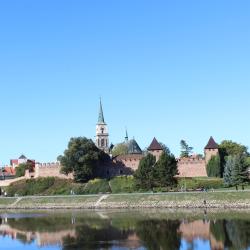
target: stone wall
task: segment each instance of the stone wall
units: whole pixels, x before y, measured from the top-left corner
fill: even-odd
[[[119,163],[127,167],[128,169],[129,167],[132,171],[136,171],[138,169],[140,161],[144,156],[141,154],[129,154],[127,155],[122,155],[115,158],[114,161],[115,163]]]
[[[188,158],[184,158],[178,159],[178,167],[179,177],[207,177],[206,166],[206,164],[205,159],[204,159],[197,157],[190,157]]]
[[[61,167],[60,163],[58,162],[54,163],[50,163],[36,164],[35,169],[34,178],[45,177],[56,177],[66,179],[73,179],[73,175],[72,174],[66,175],[60,173]]]

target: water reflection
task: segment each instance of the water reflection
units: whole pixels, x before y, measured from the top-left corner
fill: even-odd
[[[171,212],[153,213],[149,212],[145,213],[137,212],[115,211],[117,212],[80,212],[70,213],[54,212],[15,214],[2,214],[0,221],[0,245],[2,245],[3,239],[7,237],[12,240],[8,241],[8,249],[16,249],[11,247],[12,242],[20,241],[26,250],[25,246],[32,246],[28,249],[35,249],[46,248],[46,246],[53,246],[57,249],[69,250],[74,249],[145,249],[154,250],[203,249],[202,244],[206,244],[209,249],[218,250],[225,249],[236,250],[250,249],[250,224],[249,213],[207,214],[199,214],[195,215],[191,214]]]

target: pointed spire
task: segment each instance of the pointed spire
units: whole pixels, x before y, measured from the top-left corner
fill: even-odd
[[[127,129],[126,127],[125,138],[125,142],[128,142],[128,134]]]
[[[99,113],[98,120],[98,124],[105,124],[103,112],[102,104],[101,97],[100,100],[100,104]]]
[[[207,145],[206,145],[205,149],[218,149],[218,145],[215,141],[212,136],[211,136],[209,140]]]
[[[160,144],[154,136],[153,140],[148,148],[149,151],[159,150],[163,150],[162,146]]]

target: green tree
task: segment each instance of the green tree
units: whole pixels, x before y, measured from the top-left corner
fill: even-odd
[[[181,140],[180,142],[181,148],[181,154],[180,156],[181,158],[185,157],[189,157],[192,152],[193,148],[194,147],[190,147],[185,140]]]
[[[65,174],[73,173],[76,182],[86,182],[93,178],[98,177],[98,166],[109,159],[109,156],[102,151],[97,148],[91,139],[88,139],[84,137],[79,137],[75,138],[71,138],[68,144],[68,148],[64,151],[64,155],[59,156],[58,159],[62,165],[61,172]]]
[[[248,182],[248,174],[247,170],[246,159],[245,157],[241,155],[237,155],[236,157],[235,155],[236,161],[234,167],[232,171],[232,181],[233,185],[237,187],[239,185],[244,184],[247,180]]]
[[[152,189],[154,181],[153,174],[153,168],[156,162],[156,157],[151,154],[146,154],[148,155],[141,159],[138,169],[136,170],[134,175],[136,184],[136,186],[140,188],[145,190],[149,190]]]
[[[236,186],[243,184],[248,181],[248,174],[247,170],[249,166],[248,165],[245,157],[241,155],[232,155],[227,157],[225,166],[224,175],[224,183],[229,186]]]
[[[155,165],[154,170],[154,182],[156,186],[164,187],[167,186],[173,186],[176,182],[175,178],[173,177],[176,176],[178,173],[177,166],[177,162],[173,154],[167,152],[163,152],[160,157],[158,161]]]
[[[233,185],[232,176],[232,172],[236,163],[235,162],[235,156],[228,156],[226,160],[224,171],[223,177],[225,185],[227,186],[231,186]]]
[[[32,163],[28,162],[26,163],[22,163],[17,166],[15,170],[16,172],[16,177],[21,177],[25,175],[25,171],[28,170],[30,171],[28,172],[30,172],[34,171]]]
[[[228,156],[235,156],[239,155],[244,157],[246,159],[250,156],[247,147],[241,144],[234,142],[230,140],[223,140],[219,146],[219,151],[221,163],[221,174],[223,177],[226,161]]]
[[[117,145],[113,148],[112,153],[112,154],[114,157],[120,155],[126,155],[128,152],[128,147],[125,143],[121,143]]]
[[[220,161],[220,156],[218,155],[216,156],[212,156],[207,165],[207,173],[209,177],[221,177],[221,171],[220,166],[221,168]]]

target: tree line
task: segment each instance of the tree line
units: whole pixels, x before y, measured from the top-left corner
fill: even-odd
[[[76,182],[86,182],[97,177],[101,177],[99,169],[104,163],[110,161],[109,155],[98,149],[92,140],[84,137],[79,137],[77,138],[71,138],[63,155],[59,156],[58,159],[61,162],[62,166],[61,172],[65,174],[73,173]],[[209,177],[217,177],[224,178],[224,182],[226,186],[236,186],[236,187],[249,181],[248,176],[248,169],[250,165],[250,154],[249,154],[246,146],[230,141],[223,141],[219,146],[219,154],[211,158],[207,165],[207,172]],[[155,187],[170,187],[174,186],[176,181],[174,177],[178,174],[177,161],[175,157],[166,146],[162,144],[164,150],[157,162],[156,157],[147,152],[140,162],[138,168],[135,172],[134,175],[137,186],[142,189],[149,190]],[[181,142],[181,157],[189,157],[192,152],[193,148],[188,145],[183,139]]]

